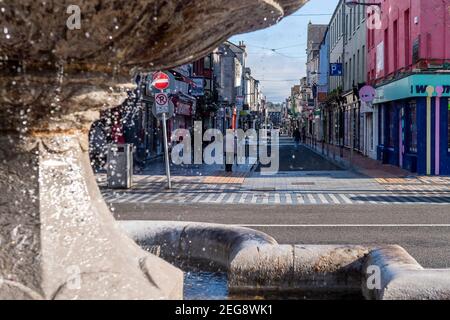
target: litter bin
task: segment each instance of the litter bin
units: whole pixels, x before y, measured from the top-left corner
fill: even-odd
[[[132,187],[133,163],[133,144],[113,144],[108,146],[107,167],[107,183],[109,188],[118,189],[128,189]]]

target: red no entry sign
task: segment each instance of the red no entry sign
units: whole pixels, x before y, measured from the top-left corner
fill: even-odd
[[[170,83],[168,75],[162,72],[156,72],[153,76],[152,86],[159,90],[164,90],[168,88]]]

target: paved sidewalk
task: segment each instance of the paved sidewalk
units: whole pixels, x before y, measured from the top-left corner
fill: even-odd
[[[115,190],[107,188],[105,173],[96,174],[97,181],[104,194],[118,194],[140,192],[144,191],[150,193],[155,193],[159,192],[163,193],[182,192],[186,192],[186,190],[197,190],[201,192],[210,191],[218,191],[220,192],[238,190],[245,179],[249,175],[253,165],[233,165],[233,172],[225,172],[224,165],[177,165],[171,164],[171,177],[173,186],[172,190],[167,190],[167,180],[165,172],[165,163],[162,161],[155,161],[133,176],[133,185],[131,189],[127,190]]]
[[[317,146],[306,145],[307,147],[328,159],[349,168],[351,168],[360,173],[369,177],[373,178],[376,183],[388,191],[401,192],[442,192],[446,193],[450,192],[450,177],[418,176],[410,172],[395,166],[383,164],[379,161],[366,157],[354,151],[350,164],[350,150],[344,148],[343,153],[343,158],[340,157],[340,147],[327,144],[322,145],[320,142]]]
[[[346,148],[343,149],[343,158],[340,157],[341,147],[327,144],[318,143],[315,147],[308,144],[304,144],[309,148],[329,159],[338,163],[348,168],[351,168],[369,177],[377,179],[378,178],[404,178],[414,176],[411,172],[407,171],[395,166],[382,164],[381,162],[362,155],[354,151],[352,157],[350,150]]]

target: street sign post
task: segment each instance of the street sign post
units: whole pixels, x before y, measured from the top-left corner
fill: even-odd
[[[166,117],[166,113],[163,113],[162,115],[163,129],[164,140],[165,152],[165,158],[166,172],[168,184],[168,189],[172,189],[171,180],[170,166],[169,162],[168,143],[167,134]]]
[[[154,113],[155,117],[159,118],[159,116],[162,116],[163,134],[165,154],[165,163],[168,186],[168,189],[172,189],[170,169],[169,156],[168,148],[167,127],[167,117],[170,113],[169,102],[169,98],[167,94],[162,91],[168,88],[170,84],[168,75],[162,72],[156,72],[153,76],[152,86],[161,91],[160,93],[155,93],[155,108]]]

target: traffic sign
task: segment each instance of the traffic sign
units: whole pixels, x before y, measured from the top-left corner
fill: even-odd
[[[156,72],[153,76],[152,86],[159,90],[164,90],[168,88],[170,84],[169,76],[163,72]]]
[[[163,104],[164,100],[163,98],[159,98],[159,101],[157,97],[163,93],[159,93],[155,94],[155,95],[155,100],[152,107],[152,112],[155,117],[160,120],[162,120],[162,115],[165,114],[166,118],[167,119],[168,119],[174,116],[174,105],[171,99],[169,97],[168,100],[168,106],[165,109],[159,106],[158,101]],[[161,111],[166,111],[164,112]]]
[[[360,100],[367,103],[372,103],[374,100],[376,96],[376,89],[371,86],[367,85],[360,89],[359,94]]]
[[[330,63],[330,76],[342,76],[343,74],[343,68],[342,63]]]
[[[157,93],[156,95],[155,93],[155,98],[156,114],[168,113],[169,111],[169,99],[167,94],[165,93]]]

